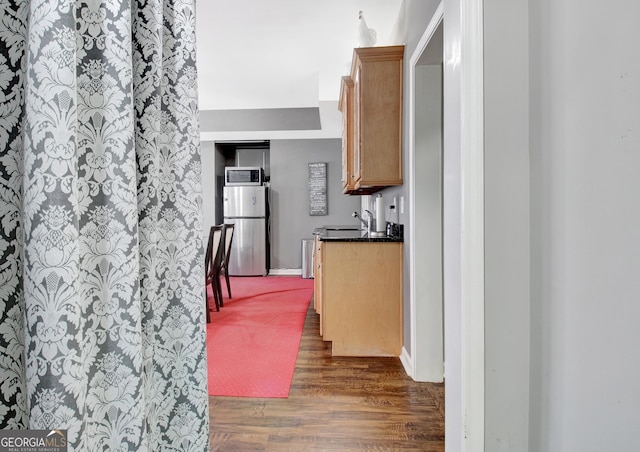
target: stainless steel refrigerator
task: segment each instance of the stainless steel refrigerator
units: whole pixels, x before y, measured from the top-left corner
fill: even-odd
[[[268,228],[268,186],[225,186],[223,192],[223,201],[224,223],[235,223],[229,266],[229,276],[264,276],[268,274],[269,251]]]

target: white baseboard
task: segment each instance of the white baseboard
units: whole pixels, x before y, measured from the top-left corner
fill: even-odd
[[[273,269],[273,268],[269,270],[269,275],[280,276],[299,276],[302,274],[302,270],[298,268],[299,269],[285,269],[287,268]]]
[[[405,347],[402,347],[402,352],[399,358],[404,368],[407,375],[413,379],[414,377],[414,371],[412,363],[412,359],[407,350]]]

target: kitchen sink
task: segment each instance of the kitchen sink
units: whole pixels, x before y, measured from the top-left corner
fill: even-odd
[[[366,236],[366,231],[362,231],[359,229],[349,229],[335,230],[327,229],[324,235],[325,238],[360,238],[365,234]]]
[[[361,229],[359,225],[331,225],[329,226],[324,226],[324,228],[328,231],[358,231]]]

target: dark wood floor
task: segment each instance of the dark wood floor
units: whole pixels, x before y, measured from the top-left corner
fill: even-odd
[[[444,451],[444,384],[417,383],[407,376],[398,358],[339,358],[330,356],[330,343],[324,343],[318,333],[319,317],[310,306],[306,319],[289,399],[210,397],[211,448],[215,451],[392,451],[396,450],[431,451]]]

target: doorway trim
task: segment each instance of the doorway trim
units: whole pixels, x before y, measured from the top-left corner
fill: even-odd
[[[459,203],[460,215],[459,258],[460,264],[459,297],[450,300],[444,295],[444,304],[454,304],[450,311],[456,318],[445,318],[445,349],[452,353],[445,356],[445,376],[447,383],[445,387],[447,451],[484,452],[485,406],[484,383],[485,379],[484,302],[484,128],[483,33],[483,0],[442,0],[448,3],[444,9],[456,17],[445,18],[441,1],[411,58],[409,80],[409,137],[409,169],[411,176],[409,191],[411,209],[415,207],[415,144],[413,140],[415,133],[415,66],[440,21],[451,22],[452,33],[444,36],[444,47],[450,49],[453,60],[444,62],[445,67],[461,78],[449,82],[458,84],[460,108],[459,125],[459,148],[449,150],[444,143],[442,153],[459,152]],[[410,297],[412,356],[403,351],[403,362],[412,377],[415,369],[415,332],[417,327],[415,316],[415,252],[410,246]],[[409,238],[414,245],[416,225],[411,214]],[[447,118],[444,114],[443,125],[446,130]],[[446,328],[452,328],[447,335]],[[447,339],[453,342],[447,346]],[[448,89],[443,89],[444,97]]]
[[[460,60],[461,102],[460,119],[461,123],[460,142],[461,224],[461,354],[460,358],[461,366],[462,425],[460,432],[463,452],[484,452],[485,432],[485,313],[484,184],[484,20],[484,0],[460,0]]]
[[[411,175],[409,188],[410,218],[409,238],[411,245],[409,249],[409,273],[410,327],[411,355],[404,349],[402,358],[413,379],[419,381],[442,382],[444,377],[443,366],[443,353],[439,356],[425,356],[419,352],[421,340],[433,333],[420,328],[420,321],[418,315],[416,260],[420,254],[416,247],[417,238],[416,209],[416,94],[416,68],[421,57],[426,50],[436,31],[443,21],[444,15],[444,10],[442,2],[440,2],[410,59],[409,68],[409,170]],[[442,327],[439,340],[443,343],[444,339]]]

